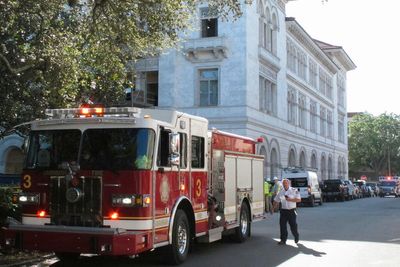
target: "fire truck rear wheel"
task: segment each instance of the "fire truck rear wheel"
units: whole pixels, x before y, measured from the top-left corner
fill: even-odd
[[[56,252],[55,254],[58,259],[63,262],[72,262],[78,260],[80,253],[64,253]]]
[[[234,240],[240,243],[244,242],[248,237],[250,234],[250,215],[248,206],[246,203],[242,203],[240,215],[239,226],[235,229]]]
[[[172,236],[172,243],[169,249],[171,253],[168,253],[169,259],[169,263],[175,265],[179,264],[185,261],[187,257],[189,249],[190,243],[190,231],[189,224],[186,213],[182,210],[178,209],[176,213],[174,221]]]

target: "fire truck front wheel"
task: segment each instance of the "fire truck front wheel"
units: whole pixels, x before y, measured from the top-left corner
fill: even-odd
[[[79,259],[80,253],[66,253],[56,252],[55,254],[58,259],[62,262],[73,262]]]
[[[187,257],[189,249],[190,243],[190,231],[188,219],[186,214],[183,210],[179,209],[176,213],[174,221],[172,236],[172,243],[169,248],[169,252],[168,255],[169,259],[169,263],[175,265],[179,264],[185,261]]]
[[[242,203],[240,214],[239,226],[235,229],[234,240],[240,243],[244,242],[250,235],[250,214],[248,206],[246,203]]]

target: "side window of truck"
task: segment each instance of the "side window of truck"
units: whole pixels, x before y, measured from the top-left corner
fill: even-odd
[[[168,167],[170,166],[169,157],[169,135],[170,131],[162,129],[161,129],[160,133],[160,137],[158,150],[157,161],[157,165],[160,166],[164,167]]]
[[[187,134],[185,133],[179,133],[180,137],[180,167],[184,169],[187,167]]]
[[[203,137],[193,136],[192,137],[192,147],[191,160],[192,168],[204,168],[204,151],[205,153],[204,146],[205,142]]]

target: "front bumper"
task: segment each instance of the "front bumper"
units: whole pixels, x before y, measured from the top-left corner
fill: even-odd
[[[0,242],[1,246],[5,248],[10,247],[26,250],[32,250],[48,252],[80,253],[106,255],[134,255],[153,248],[151,232],[139,231],[128,231],[124,229],[106,228],[79,227],[52,225],[21,225],[9,225],[9,227],[1,229]]]

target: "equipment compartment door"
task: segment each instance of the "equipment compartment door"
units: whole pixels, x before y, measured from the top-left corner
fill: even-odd
[[[237,192],[236,194],[237,188],[237,157],[235,156],[226,155],[225,158],[225,208],[224,210],[226,221],[229,224],[236,221],[237,215]]]

